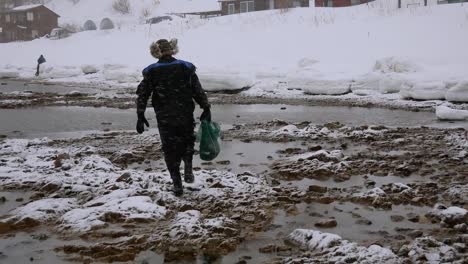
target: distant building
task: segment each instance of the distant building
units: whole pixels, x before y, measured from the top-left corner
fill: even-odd
[[[298,7],[309,7],[309,0],[218,0],[221,4],[221,11],[222,15],[226,15],[257,11],[276,9],[282,9]]]
[[[315,0],[315,6],[318,7],[343,7],[356,5],[365,4],[373,1],[375,0]]]
[[[0,43],[16,41],[25,41],[32,40],[50,33],[53,29],[58,27],[58,19],[60,16],[43,5],[28,5],[24,6],[18,6],[6,11],[0,12]]]

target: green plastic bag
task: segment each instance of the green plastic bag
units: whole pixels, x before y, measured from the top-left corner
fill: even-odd
[[[216,158],[220,152],[220,146],[218,140],[220,136],[220,127],[217,123],[213,122],[208,122],[203,120],[198,131],[197,139],[200,143],[200,158],[205,161],[210,161]]]

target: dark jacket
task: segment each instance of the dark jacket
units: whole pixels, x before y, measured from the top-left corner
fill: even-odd
[[[192,63],[176,59],[172,57],[161,58],[157,63],[150,65],[143,70],[143,79],[139,85],[137,91],[137,113],[145,112],[149,97],[152,95],[152,104],[156,113],[158,121],[164,119],[187,117],[193,117],[193,113],[195,108],[194,99],[203,109],[209,107],[208,99],[204,91],[196,74],[196,68]]]

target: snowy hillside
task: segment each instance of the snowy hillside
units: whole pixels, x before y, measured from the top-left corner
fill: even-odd
[[[60,23],[72,23],[82,25],[88,19],[99,21],[105,17],[108,17],[122,24],[126,22],[133,23],[140,21],[147,16],[152,16],[163,15],[167,13],[175,13],[219,10],[219,3],[215,0],[133,0],[129,1],[130,5],[130,13],[125,15],[120,14],[113,9],[113,4],[116,0],[81,0],[77,1],[65,0],[47,0],[46,6],[61,15]]]
[[[346,8],[305,8],[293,9],[283,12],[276,10],[221,17],[204,20],[195,17],[175,20],[151,26],[134,23],[122,23],[117,29],[108,31],[81,32],[63,40],[42,39],[29,42],[2,44],[0,48],[0,75],[14,75],[19,72],[20,77],[33,77],[35,61],[41,52],[48,60],[42,77],[67,81],[119,83],[133,86],[141,77],[141,70],[148,64],[154,62],[148,51],[149,44],[159,38],[178,38],[181,49],[179,58],[193,61],[198,67],[207,88],[238,88],[242,86],[256,84],[247,94],[285,94],[293,88],[301,88],[307,94],[343,94],[351,91],[359,95],[367,95],[374,92],[385,93],[400,93],[402,98],[426,100],[451,98],[455,100],[468,97],[467,77],[468,59],[468,6],[460,4],[442,5],[397,10],[394,1],[382,0],[370,4]],[[68,6],[55,4],[58,12],[69,13],[72,19],[81,18],[78,13],[86,13],[85,3],[94,0],[81,0],[79,5],[82,11],[77,11],[74,17]],[[109,12],[109,0],[99,1],[102,6],[87,14],[102,17],[102,13]],[[98,73],[84,76],[82,67],[90,64]],[[161,1],[160,10],[184,6]],[[173,3],[187,0],[169,0]],[[132,1],[132,3],[143,3],[146,1]],[[49,5],[54,6],[55,0]]]

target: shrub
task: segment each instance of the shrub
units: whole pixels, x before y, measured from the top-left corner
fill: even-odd
[[[119,13],[123,14],[127,14],[131,13],[131,6],[129,0],[115,0],[112,5],[114,10]]]

